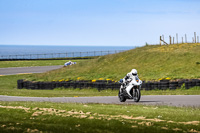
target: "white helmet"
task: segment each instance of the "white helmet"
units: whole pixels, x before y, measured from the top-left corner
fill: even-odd
[[[131,73],[133,76],[137,76],[137,70],[136,69],[132,69],[131,72]]]

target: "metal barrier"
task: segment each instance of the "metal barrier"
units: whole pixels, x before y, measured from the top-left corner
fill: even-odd
[[[120,53],[118,52],[122,52],[125,50],[117,50],[113,51],[97,51],[81,52],[75,52],[59,53],[54,53],[38,54],[33,54],[17,55],[2,55],[0,56],[0,60],[17,60],[15,59],[21,60],[19,59],[23,60],[40,59],[51,59],[62,58],[66,58],[83,57],[100,56],[111,54]]]

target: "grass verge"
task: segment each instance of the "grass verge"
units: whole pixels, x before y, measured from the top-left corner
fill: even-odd
[[[63,132],[116,132],[114,133],[123,132],[146,132],[150,133],[161,132],[200,132],[200,108],[186,108],[176,107],[158,106],[128,105],[94,104],[86,104],[56,103],[24,102],[0,102],[0,132]]]
[[[52,90],[33,90],[21,89],[17,89],[17,80],[26,78],[28,79],[31,75],[32,74],[29,74],[25,75],[14,75],[4,76],[0,76],[0,95],[19,96],[38,97],[72,97],[76,96],[80,97],[89,96],[117,96],[118,92],[118,90],[104,90],[99,92],[98,90],[94,88],[92,89],[69,89],[59,88]],[[187,90],[183,88],[182,89],[172,90],[164,90],[166,91],[161,90],[141,91],[141,94],[144,95],[200,95],[200,87],[195,87]]]

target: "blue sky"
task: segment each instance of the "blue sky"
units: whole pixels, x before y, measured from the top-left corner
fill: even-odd
[[[200,0],[0,0],[0,44],[12,44],[35,45],[55,45],[102,46],[140,46],[145,45],[146,42],[150,44],[155,44],[159,43],[159,36],[164,34],[166,42],[168,39],[169,35],[175,36],[178,32],[180,41],[182,36],[187,33],[188,41],[191,41],[195,31],[200,36]]]

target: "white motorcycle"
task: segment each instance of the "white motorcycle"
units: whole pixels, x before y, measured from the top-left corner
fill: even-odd
[[[121,83],[121,87],[122,86],[119,91],[118,98],[119,96],[119,101],[121,102],[125,102],[127,98],[128,99],[132,99],[136,102],[139,102],[141,95],[140,90],[142,85],[142,81],[137,77],[134,78],[136,79],[132,79],[129,81],[128,82],[126,85],[124,84],[122,79],[118,82]],[[130,93],[132,97],[133,98],[129,98],[129,97],[126,91],[126,86],[127,88],[130,84],[132,87],[130,91]]]

